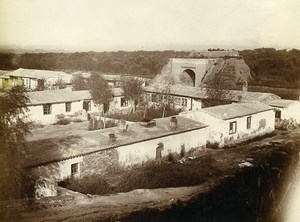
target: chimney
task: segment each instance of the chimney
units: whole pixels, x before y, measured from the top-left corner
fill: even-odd
[[[115,142],[117,137],[116,138],[114,133],[110,133],[109,136],[109,142],[112,144]]]
[[[120,120],[119,123],[118,127],[119,125],[119,131],[124,132],[126,132],[128,129],[128,124],[126,124],[126,120]]]
[[[170,129],[172,130],[176,130],[178,125],[178,121],[176,117],[171,117],[170,122]]]
[[[248,91],[248,82],[246,80],[243,82],[242,91]]]
[[[238,103],[242,103],[242,96],[240,94],[238,97]]]

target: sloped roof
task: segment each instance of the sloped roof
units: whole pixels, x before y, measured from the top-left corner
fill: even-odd
[[[59,103],[76,101],[81,100],[91,100],[92,98],[91,94],[90,94],[89,90],[76,91],[72,91],[69,89],[62,89],[58,90],[53,90],[39,91],[29,92],[27,93],[29,100],[30,98],[30,103],[27,105],[36,105],[52,103]],[[112,89],[113,96],[121,96],[123,93],[122,89],[118,88]]]
[[[61,78],[68,83],[70,83],[72,78],[72,75],[66,73],[61,71],[40,70],[32,69],[26,69],[20,68],[16,70],[5,74],[4,74],[5,76],[24,77],[39,79],[46,79]]]
[[[262,112],[274,109],[270,106],[265,104],[259,103],[232,103],[232,104],[216,106],[201,109],[201,110],[196,112],[203,112],[220,119],[224,120],[241,117],[251,115]]]
[[[28,97],[30,100],[30,105],[34,105],[52,103],[58,103],[75,101],[87,99],[92,99],[92,97],[89,91],[88,90],[78,91],[72,91],[69,89],[63,89],[59,90],[53,90],[39,91],[29,92],[27,93]]]
[[[201,88],[189,86],[179,85],[173,85],[167,86],[164,84],[157,84],[157,83],[152,85],[144,87],[144,91],[149,92],[161,93],[163,94],[168,91],[166,90],[168,86],[170,90],[169,94],[176,96],[180,96],[193,98],[200,99],[207,99],[208,97],[206,88]],[[238,101],[240,96],[242,96],[242,100],[246,102],[249,101],[259,101],[261,102],[269,100],[280,99],[280,97],[276,95],[271,93],[253,92],[246,91],[230,90],[230,94],[232,98],[231,101]]]
[[[298,100],[294,100],[278,99],[274,99],[276,100],[271,100],[266,103],[271,106],[278,107],[286,108],[293,104],[297,104],[296,103],[300,104],[300,102]]]

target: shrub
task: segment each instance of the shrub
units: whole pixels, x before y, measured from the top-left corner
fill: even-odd
[[[70,120],[68,119],[67,119],[61,118],[63,119],[58,119],[56,123],[56,124],[61,125],[66,125],[70,124]]]
[[[112,191],[107,181],[100,175],[89,175],[91,176],[86,176],[82,178],[78,179],[74,178],[67,178],[66,180],[59,182],[59,185],[78,192],[86,194],[90,194],[101,195],[109,193]]]
[[[218,149],[219,147],[219,143],[217,142],[207,142],[206,147],[209,148],[214,149]]]
[[[169,162],[173,162],[175,159],[173,154],[171,153],[169,153],[167,157],[167,159]]]

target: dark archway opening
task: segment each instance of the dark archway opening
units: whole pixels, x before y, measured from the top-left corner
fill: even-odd
[[[187,69],[183,71],[180,75],[180,80],[183,84],[191,86],[194,86],[195,88],[195,79],[196,75],[194,71],[190,69]]]

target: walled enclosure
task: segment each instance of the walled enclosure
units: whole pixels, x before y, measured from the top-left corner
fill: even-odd
[[[166,158],[169,153],[177,154],[179,155],[182,149],[187,153],[194,155],[206,148],[207,132],[206,127],[196,129],[185,132],[178,132],[167,136],[163,136],[147,140],[135,142],[130,144],[126,144],[107,149],[101,150],[91,153],[84,154],[70,159],[44,164],[30,168],[30,174],[36,177],[42,176],[59,181],[71,176],[71,165],[75,163],[79,163],[80,176],[96,174],[100,174],[102,175],[106,173],[111,169],[121,167],[128,167],[137,164],[141,164],[147,161],[156,160],[157,150],[159,142],[164,145],[161,154],[162,158]]]

